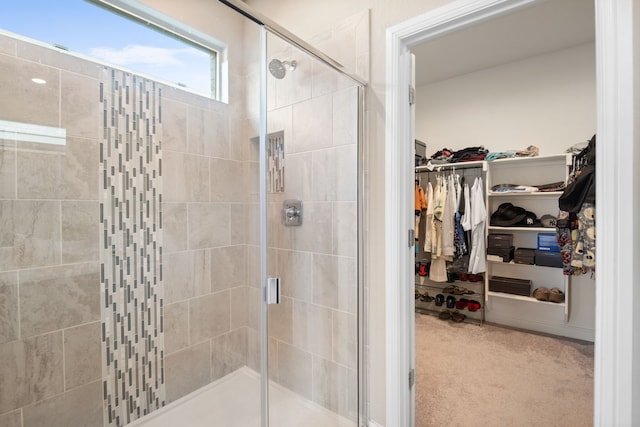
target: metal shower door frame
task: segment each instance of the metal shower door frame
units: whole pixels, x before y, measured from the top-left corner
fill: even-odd
[[[364,151],[364,131],[366,82],[357,76],[346,72],[342,65],[282,27],[256,12],[244,3],[237,0],[218,0],[260,26],[259,109],[260,118],[259,123],[259,198],[260,284],[260,311],[261,325],[260,329],[261,349],[260,353],[261,379],[261,427],[269,427],[268,317],[267,289],[268,277],[268,238],[267,234],[268,218],[268,190],[267,186],[268,164],[267,139],[267,77],[268,69],[267,36],[271,33],[293,46],[301,50],[354,82],[358,86],[357,97],[358,119],[357,128],[357,275],[358,286],[357,305],[358,343],[357,356],[358,422],[358,426],[366,426],[368,409],[367,404],[366,357],[364,341],[366,336],[365,275],[364,263],[365,255],[365,216],[364,212],[365,202],[364,198],[366,185],[364,177],[365,158]]]

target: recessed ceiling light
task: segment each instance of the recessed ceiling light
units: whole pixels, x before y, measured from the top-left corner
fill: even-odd
[[[32,82],[39,84],[46,84],[46,80],[39,78],[32,78]]]

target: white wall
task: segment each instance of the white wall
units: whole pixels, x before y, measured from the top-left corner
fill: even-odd
[[[539,146],[541,155],[561,153],[571,145],[590,139],[596,129],[595,45],[591,43],[572,48],[542,55],[418,87],[416,101],[416,138],[427,143],[427,156],[444,147],[454,149],[482,145],[491,151],[502,151],[523,149],[530,145]]]

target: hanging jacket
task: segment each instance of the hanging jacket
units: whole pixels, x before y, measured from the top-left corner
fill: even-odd
[[[427,202],[425,196],[424,191],[421,186],[420,187],[418,183],[416,180],[415,187],[415,211],[417,216],[422,210],[426,210],[427,208]]]

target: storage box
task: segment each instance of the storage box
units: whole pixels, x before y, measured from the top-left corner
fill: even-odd
[[[509,248],[513,246],[513,234],[499,234],[488,234],[488,248]]]
[[[509,262],[513,259],[515,250],[515,246],[510,246],[512,247],[504,248],[499,248],[491,247],[487,248],[487,254],[490,255],[494,255],[498,256],[502,258],[503,262]]]
[[[426,164],[426,145],[423,141],[415,140],[415,166],[422,166],[420,165]]]
[[[543,266],[547,266],[551,267],[562,268],[562,260],[560,252],[543,251],[537,250],[536,252],[535,261],[536,265]]]
[[[531,280],[525,279],[521,279],[497,276],[491,276],[489,279],[489,291],[500,292],[525,296],[530,296],[532,283]]]
[[[516,248],[514,255],[514,262],[521,264],[527,264],[531,265],[535,264],[535,259],[536,249],[530,248]]]
[[[555,233],[538,233],[537,240],[537,250],[539,251],[556,252],[560,252],[559,246],[557,240]]]

